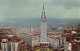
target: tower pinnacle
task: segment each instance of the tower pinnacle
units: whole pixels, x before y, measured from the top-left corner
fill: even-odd
[[[43,3],[43,8],[41,9],[43,9],[42,11],[44,14],[45,10],[44,5]]]
[[[45,11],[44,5],[43,3],[42,12],[41,18],[42,22],[46,22],[46,18]]]

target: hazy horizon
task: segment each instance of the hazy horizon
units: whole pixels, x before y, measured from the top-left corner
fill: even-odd
[[[40,18],[28,19],[20,19],[22,18],[16,19],[9,19],[11,18],[4,20],[6,21],[0,22],[0,27],[39,27],[41,23],[39,22],[41,21]],[[58,25],[56,24],[62,24],[71,23],[75,24],[73,23],[79,23],[80,21],[80,19],[68,19],[60,18],[62,19],[57,18],[59,19],[55,18],[54,19],[50,18],[47,18],[47,25],[54,26]]]

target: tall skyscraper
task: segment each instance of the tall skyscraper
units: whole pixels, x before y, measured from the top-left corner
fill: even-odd
[[[46,18],[45,12],[44,3],[42,9],[41,22],[41,29],[40,42],[40,46],[45,46],[43,47],[48,46],[49,46],[49,43],[47,37],[47,31]]]
[[[40,42],[47,42],[47,36],[46,31],[47,33],[46,21],[46,17],[45,13],[44,4],[43,5],[41,18],[41,37]]]

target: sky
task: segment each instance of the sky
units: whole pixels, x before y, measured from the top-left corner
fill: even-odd
[[[71,18],[69,19],[73,18],[76,19],[76,18],[80,19],[80,0],[42,0],[44,1],[40,0],[0,0],[0,21],[5,21],[7,19],[23,19],[21,18],[26,19],[40,18],[41,17],[42,7],[43,2],[45,6],[46,17],[49,18]]]

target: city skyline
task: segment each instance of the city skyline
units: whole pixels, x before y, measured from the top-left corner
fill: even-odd
[[[79,3],[80,5],[80,0],[51,0],[31,0],[33,1],[29,0],[1,0],[0,3],[1,1],[0,5],[1,3],[0,7],[1,5],[0,12],[1,10],[0,15],[0,43],[1,43],[0,46],[0,51],[80,51],[80,25],[79,21],[80,23],[80,18],[78,17],[80,17],[79,13],[80,9]]]

